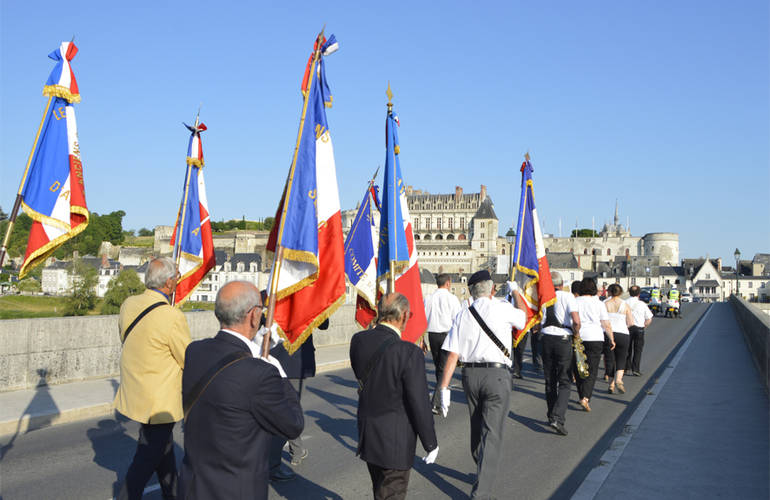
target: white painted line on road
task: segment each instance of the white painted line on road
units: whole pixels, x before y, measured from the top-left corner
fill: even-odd
[[[571,498],[575,500],[593,500],[596,496],[616,464],[621,457],[627,445],[642,422],[678,364],[682,357],[697,334],[701,325],[713,308],[710,304],[707,310],[694,326],[692,332],[684,343],[678,350],[660,377],[642,400],[639,406],[633,413],[624,426],[622,434],[615,439],[601,457],[598,465],[589,473]]]
[[[156,484],[148,487],[143,490],[143,495],[160,489],[160,484],[158,483]],[[112,497],[114,498],[108,499],[111,500],[116,500],[116,498]]]

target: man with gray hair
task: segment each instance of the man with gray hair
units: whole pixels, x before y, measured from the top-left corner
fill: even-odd
[[[266,327],[260,328],[263,306],[259,292],[253,284],[245,281],[230,281],[221,288],[216,297],[215,314],[220,323],[220,330],[215,337],[191,343],[187,350],[182,390],[185,413],[185,455],[182,467],[180,497],[189,499],[268,499],[269,451],[274,435],[294,440],[304,428],[304,419],[298,396],[288,380],[279,362],[271,356],[262,359],[260,351],[262,336],[272,334]]]
[[[183,313],[171,304],[171,297],[176,288],[179,275],[172,258],[155,258],[149,262],[145,278],[147,288],[143,294],[128,297],[121,306],[118,325],[120,338],[123,345],[120,361],[120,385],[113,404],[118,412],[141,424],[136,452],[118,496],[119,499],[140,499],[147,482],[156,472],[164,498],[176,498],[177,484],[177,471],[173,448],[173,427],[183,416],[181,391],[182,375],[185,359],[185,350],[190,342],[189,328]]]
[[[438,453],[438,448],[427,385],[424,356],[420,348],[413,343],[401,341],[400,335],[411,315],[409,303],[405,296],[399,293],[391,293],[382,297],[378,307],[378,324],[372,329],[356,333],[351,340],[350,349],[351,364],[359,384],[359,399],[357,416],[359,437],[357,453],[367,464],[372,482],[375,500],[386,499],[402,499],[406,497],[410,470],[413,465],[417,435],[428,454],[423,460],[429,464],[434,462]]]
[[[551,278],[556,291],[556,303],[548,307],[543,322],[542,337],[544,377],[545,381],[545,393],[547,405],[547,416],[549,424],[559,435],[568,435],[565,426],[565,417],[571,389],[571,375],[573,339],[579,339],[580,321],[577,302],[572,293],[563,290],[563,278],[557,271],[551,271]]]
[[[471,498],[492,498],[503,444],[503,433],[505,418],[508,413],[512,380],[508,371],[511,365],[510,352],[513,338],[512,328],[523,329],[527,320],[522,300],[517,293],[517,309],[508,302],[494,298],[494,285],[488,270],[475,272],[468,280],[469,289],[474,301],[470,307],[461,311],[456,317],[442,349],[450,352],[440,386],[443,416],[447,415],[451,398],[448,387],[458,360],[463,362],[463,387],[467,399],[470,416],[470,443],[472,456],[477,466],[477,475],[471,491]]]

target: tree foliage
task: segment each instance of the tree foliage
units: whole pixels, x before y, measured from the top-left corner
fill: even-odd
[[[268,217],[261,221],[249,221],[244,218],[240,220],[234,220],[215,222],[211,223],[213,231],[218,232],[237,230],[270,230],[274,223],[274,217]]]
[[[120,307],[127,297],[139,294],[145,290],[145,286],[140,280],[136,272],[131,269],[124,269],[114,279],[110,281],[100,310],[101,314],[116,314],[120,311]]]
[[[21,280],[17,285],[17,289],[21,292],[37,292],[41,291],[41,283],[36,278],[31,277]]]
[[[98,274],[96,269],[84,263],[80,258],[74,259],[70,267],[70,271],[73,281],[72,292],[65,305],[64,316],[76,316],[85,315],[94,308],[97,298],[95,289],[98,282]]]
[[[595,237],[599,234],[594,230],[586,228],[580,229],[573,229],[570,237]]]
[[[152,236],[154,235],[154,231],[146,228],[140,228],[137,234],[141,237]]]

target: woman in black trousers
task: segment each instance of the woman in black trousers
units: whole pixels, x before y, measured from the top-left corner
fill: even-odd
[[[587,359],[589,374],[584,380],[576,373],[575,377],[581,406],[587,411],[591,411],[589,402],[593,392],[604,342],[606,335],[610,342],[611,348],[614,349],[615,344],[606,307],[598,298],[596,284],[592,278],[584,278],[581,283],[580,290],[580,295],[577,299],[579,316],[581,322],[580,335]]]

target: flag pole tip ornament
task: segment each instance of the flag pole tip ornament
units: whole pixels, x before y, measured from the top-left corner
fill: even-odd
[[[80,95],[70,63],[77,53],[77,47],[71,42],[64,42],[48,56],[57,62],[46,83],[43,94],[49,97],[19,190],[21,208],[33,219],[25,256],[19,274],[20,279],[25,277],[31,268],[42,262],[64,242],[85,230],[89,221],[89,212],[86,204],[82,163],[74,108],[72,104],[80,102]]]
[[[331,316],[345,301],[344,253],[340,204],[332,140],[326,114],[332,100],[325,71],[325,56],[337,51],[338,43],[334,34],[326,38],[322,31],[316,38],[302,81],[303,106],[296,146],[286,183],[276,214],[275,223],[268,239],[267,250],[275,253],[275,261],[269,283],[272,318],[285,341],[284,345],[290,354],[296,351],[318,325]]]

